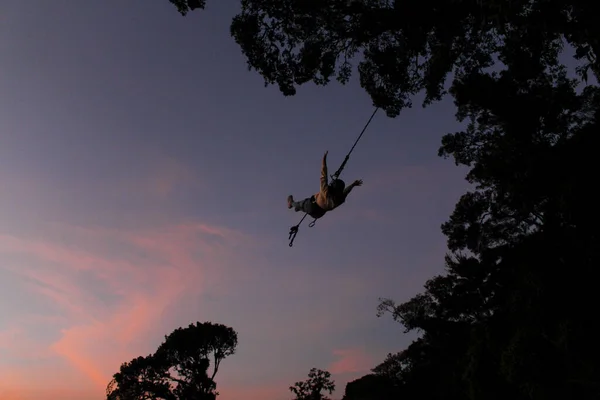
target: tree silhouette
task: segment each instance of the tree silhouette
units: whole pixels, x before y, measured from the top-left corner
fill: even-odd
[[[153,399],[176,400],[214,400],[218,394],[216,390],[215,376],[223,359],[234,354],[237,344],[237,333],[231,328],[224,325],[209,322],[201,323],[197,322],[185,328],[178,328],[168,335],[155,353],[144,357],[138,357],[127,363],[122,364],[119,372],[114,375],[107,388],[107,400],[132,400]],[[209,374],[211,360],[213,365],[213,372]]]
[[[173,4],[182,15],[186,15],[190,11],[197,9],[205,9],[205,0],[169,0],[169,2]]]
[[[333,380],[331,380],[331,374],[327,371],[319,370],[321,369],[312,368],[309,372],[307,380],[296,383],[288,389],[294,393],[295,397],[294,400],[331,400],[323,394],[323,391],[331,393],[335,390],[335,384]]]
[[[284,95],[294,95],[298,86],[310,82],[324,86],[334,78],[343,83],[348,82],[357,56],[362,60],[358,64],[361,86],[369,93],[375,105],[384,108],[389,116],[396,116],[404,107],[410,107],[412,95],[425,90],[424,106],[442,97],[447,76],[451,73],[460,78],[485,69],[502,60],[502,53],[523,49],[544,53],[543,63],[553,63],[565,41],[576,49],[575,58],[583,62],[578,71],[584,79],[590,69],[598,76],[600,71],[597,57],[600,53],[600,28],[596,22],[594,5],[590,2],[549,0],[515,0],[508,3],[498,0],[479,2],[472,1],[418,0],[383,2],[376,0],[330,0],[312,1],[286,0],[242,0],[240,13],[234,17],[230,29],[232,35],[246,57],[249,68],[258,71],[264,78],[266,84],[277,84]],[[171,0],[183,16],[192,8],[200,8],[193,1]]]
[[[379,373],[396,376],[405,395],[436,398],[502,399],[593,398],[599,396],[600,347],[596,339],[600,333],[591,310],[598,302],[594,289],[598,280],[600,212],[590,182],[594,181],[595,157],[600,141],[600,88],[589,85],[579,92],[563,66],[544,60],[545,49],[524,48],[501,53],[508,69],[497,73],[478,72],[457,79],[451,89],[458,108],[457,118],[470,120],[466,130],[443,137],[440,154],[470,168],[467,179],[476,187],[460,199],[448,221],[442,225],[451,253],[446,258],[446,273],[426,282],[425,292],[400,305],[389,299],[381,299],[379,313],[389,312],[409,330],[420,330],[424,334],[405,350],[377,368]]]
[[[393,379],[383,375],[373,374],[368,374],[347,384],[342,400],[397,400],[401,398],[402,394],[399,387],[396,384]]]

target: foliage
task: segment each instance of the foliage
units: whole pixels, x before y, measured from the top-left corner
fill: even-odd
[[[224,325],[209,322],[201,323],[197,322],[185,328],[178,328],[168,335],[155,353],[144,357],[139,357],[121,365],[119,372],[113,375],[113,379],[107,387],[107,400],[132,400],[153,399],[176,400],[214,400],[218,394],[216,388],[215,376],[223,359],[235,353],[237,342],[237,333],[231,328]],[[212,373],[208,374],[212,360],[213,366]]]
[[[370,374],[348,383],[346,387],[344,396],[341,400],[396,400],[400,398],[401,394],[399,388],[392,379],[382,375]]]
[[[321,369],[312,368],[309,372],[307,380],[297,382],[289,388],[290,390],[295,396],[294,400],[331,400],[323,394],[324,391],[330,394],[335,390],[335,384],[333,380],[331,380],[331,374],[327,371],[319,370]]]
[[[234,17],[230,29],[232,35],[246,57],[248,66],[261,74],[267,84],[277,84],[284,95],[295,95],[298,86],[311,82],[318,85],[327,85],[333,77],[343,84],[348,82],[357,59],[361,85],[371,97],[375,105],[384,108],[389,116],[397,116],[402,109],[411,106],[413,94],[425,91],[424,106],[440,99],[445,93],[444,86],[449,73],[458,79],[477,73],[496,64],[495,59],[501,54],[520,49],[547,54],[544,63],[553,63],[565,42],[576,49],[575,58],[582,61],[578,73],[585,80],[590,68],[597,77],[600,71],[596,58],[600,51],[600,28],[595,19],[595,7],[591,2],[548,0],[482,1],[408,0],[325,0],[309,2],[300,0],[241,0],[241,13]],[[188,11],[185,0],[171,0],[183,15]]]
[[[599,145],[600,88],[588,85],[578,94],[575,80],[568,79],[565,68],[557,64],[544,64],[543,50],[521,49],[502,54],[507,70],[495,73],[474,73],[457,80],[451,90],[455,98],[458,118],[470,121],[465,131],[445,135],[439,154],[471,168],[466,178],[475,186],[460,199],[448,221],[442,227],[452,253],[446,257],[446,274],[427,281],[424,292],[399,306],[389,299],[381,300],[379,313],[388,312],[409,330],[420,330],[424,334],[400,355],[375,369],[381,373],[393,370],[406,392],[425,384],[427,376],[436,376],[436,384],[426,388],[436,398],[498,399],[503,398],[543,399],[551,397],[590,398],[598,394],[600,366],[597,356],[600,347],[595,339],[600,332],[588,307],[597,303],[594,290],[598,277],[598,225],[600,218],[592,187],[595,154]]]
[[[205,5],[205,0],[169,0],[170,4],[171,3],[177,8],[178,12],[185,16],[188,12],[197,9],[204,9],[206,4]]]

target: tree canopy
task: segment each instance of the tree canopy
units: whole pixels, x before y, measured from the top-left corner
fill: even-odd
[[[291,392],[295,395],[294,400],[331,400],[322,392],[328,392],[330,395],[335,389],[335,383],[331,378],[331,374],[327,371],[321,370],[313,367],[309,372],[308,377],[305,381],[299,381],[289,388]]]
[[[451,253],[446,257],[446,273],[427,281],[424,292],[399,306],[391,299],[381,299],[379,313],[389,312],[409,330],[419,330],[424,334],[405,350],[392,356],[374,370],[378,374],[393,376],[408,398],[430,391],[429,396],[440,399],[501,399],[593,398],[599,391],[598,333],[591,308],[598,303],[594,290],[597,281],[599,212],[593,193],[594,154],[599,144],[600,88],[589,85],[578,93],[576,80],[568,79],[565,67],[558,64],[544,66],[542,57],[524,48],[504,55],[508,69],[495,73],[475,73],[457,80],[451,89],[458,108],[457,118],[469,120],[466,130],[445,135],[438,153],[470,168],[467,178],[475,188],[461,197],[449,219],[442,227]]]
[[[410,107],[415,94],[425,90],[424,106],[440,99],[445,93],[445,84],[449,75],[459,79],[487,69],[502,61],[502,55],[518,50],[542,55],[542,64],[554,64],[559,51],[566,43],[576,50],[575,59],[582,61],[578,71],[583,79],[591,69],[597,77],[600,71],[596,58],[600,51],[600,29],[595,18],[595,7],[592,3],[578,0],[563,1],[555,0],[478,1],[412,0],[404,1],[356,0],[327,0],[315,1],[293,0],[242,0],[240,13],[233,18],[230,28],[231,34],[246,57],[248,66],[262,75],[266,84],[276,84],[284,95],[294,95],[298,87],[308,82],[324,86],[334,78],[342,84],[348,82],[356,63],[362,87],[368,92],[375,106],[382,107],[390,117],[397,116],[403,108]],[[182,15],[193,9],[204,7],[204,1],[170,0]]]
[[[346,385],[345,392],[342,400],[398,400],[401,394],[398,386],[393,379],[383,374],[369,374],[350,382]]]
[[[215,376],[223,359],[235,353],[237,345],[237,333],[231,328],[221,324],[214,324],[210,322],[201,323],[197,322],[185,328],[177,328],[169,335],[165,337],[165,341],[160,345],[156,352],[145,357],[139,357],[121,365],[120,370],[113,377],[107,388],[107,400],[141,400],[145,399],[162,400],[214,400],[218,394],[216,388]],[[211,361],[213,366],[209,373]]]

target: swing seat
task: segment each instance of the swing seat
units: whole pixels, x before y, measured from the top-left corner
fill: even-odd
[[[322,217],[326,214],[326,211],[321,208],[317,203],[316,200],[315,195],[314,195],[310,197],[311,202],[311,206],[308,215],[316,220]]]

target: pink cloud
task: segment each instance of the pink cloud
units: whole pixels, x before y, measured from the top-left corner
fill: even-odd
[[[164,312],[175,303],[184,291],[202,292],[206,282],[223,273],[221,266],[232,259],[227,250],[234,244],[243,245],[247,237],[232,230],[200,224],[188,223],[165,227],[161,229],[133,232],[122,232],[100,229],[60,227],[60,238],[37,240],[8,235],[0,235],[0,255],[25,255],[2,265],[3,271],[12,273],[10,278],[23,285],[35,298],[44,299],[60,312],[37,321],[38,325],[48,327],[48,322],[59,323],[52,335],[59,337],[51,343],[33,345],[24,334],[27,318],[22,318],[13,326],[0,332],[0,351],[10,348],[14,356],[24,360],[28,348],[43,352],[47,357],[56,357],[67,362],[56,380],[66,387],[74,378],[83,386],[74,390],[86,390],[102,394],[112,374],[117,371],[121,363],[139,355],[152,352],[167,333],[176,327],[161,325]],[[25,378],[32,373],[28,368],[13,367],[8,376],[0,363],[0,391],[2,399],[36,389],[37,385]],[[43,395],[49,399],[70,397]],[[24,399],[35,398],[28,395],[23,395]]]
[[[374,358],[369,354],[360,348],[351,348],[347,349],[342,349],[334,350],[333,353],[338,359],[330,365],[328,371],[335,375],[338,375],[352,373],[360,373],[368,371],[374,366]]]

